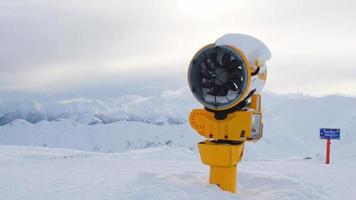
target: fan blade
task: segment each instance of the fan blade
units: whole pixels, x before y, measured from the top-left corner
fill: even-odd
[[[214,61],[211,60],[213,59],[207,59],[205,60],[205,64],[207,68],[207,69],[213,71],[215,67],[215,65]]]
[[[209,95],[213,95],[216,96],[217,90],[217,85],[213,86],[215,87],[210,88],[210,90],[208,92]]]
[[[230,82],[226,84],[226,85],[228,89],[233,91],[237,91],[238,87],[238,84],[236,83]]]
[[[218,96],[223,96],[227,95],[228,91],[228,90],[229,89],[224,86],[220,86],[219,85],[218,90],[216,94]]]
[[[208,80],[208,79],[203,78],[202,81],[201,86],[204,88],[210,88],[214,86],[214,84],[213,79]]]
[[[228,77],[228,81],[231,82],[236,81],[234,80],[239,80],[241,81],[242,74],[240,70],[236,70],[231,73],[229,73]]]
[[[208,94],[216,96],[224,96],[228,93],[228,89],[226,87],[218,85],[215,85],[208,93]]]
[[[223,58],[226,54],[224,52],[220,51],[216,50],[218,51],[214,54],[214,59],[213,59],[216,65],[216,67],[223,68],[224,66],[223,62]],[[219,55],[219,54],[223,54],[224,55]],[[219,61],[218,59],[219,57]],[[229,59],[228,57],[227,59]]]
[[[238,69],[238,67],[242,65],[242,62],[239,60],[233,59],[235,60],[230,61],[230,62],[226,67],[229,71],[233,70]]]
[[[208,64],[204,62],[202,63],[201,64],[201,74],[203,77],[204,78],[211,79],[212,77],[212,72],[209,71],[207,65],[208,67]]]
[[[219,50],[214,50],[213,54],[212,52],[210,56],[210,57],[213,62],[216,62],[217,61],[218,51]]]
[[[207,70],[203,69],[202,68],[201,73],[202,77],[204,78],[211,79],[212,77],[212,76]]]
[[[225,53],[222,57],[222,64],[221,62],[222,66],[224,66],[225,67],[229,65],[231,61],[231,56],[229,54]]]

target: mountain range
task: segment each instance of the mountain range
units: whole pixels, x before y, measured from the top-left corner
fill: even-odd
[[[115,99],[90,99],[80,98],[50,102],[0,102],[0,144],[43,146],[95,151],[106,152],[118,152],[155,146],[172,145],[196,149],[196,143],[204,139],[191,129],[188,120],[190,110],[194,108],[201,108],[190,92],[188,88],[184,87],[178,90],[162,92],[159,96],[146,97],[138,95],[123,96]],[[263,108],[264,138],[256,144],[247,144],[246,159],[258,159],[297,156],[321,156],[324,152],[324,142],[319,139],[319,129],[326,127],[341,128],[341,140],[332,145],[340,152],[353,150],[355,142],[354,130],[356,130],[356,98],[352,97],[338,96],[314,97],[297,94],[285,95],[264,92],[262,96]]]

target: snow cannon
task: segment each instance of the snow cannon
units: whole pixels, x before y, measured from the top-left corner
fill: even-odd
[[[226,34],[217,40],[212,44],[207,45],[200,49],[193,57],[190,63],[188,71],[188,80],[190,89],[194,96],[204,107],[203,109],[194,109],[190,114],[189,120],[192,127],[202,136],[206,138],[206,140],[198,144],[201,159],[203,163],[210,166],[210,183],[218,185],[223,190],[235,193],[236,189],[237,164],[242,158],[245,141],[251,142],[259,140],[262,136],[263,128],[261,106],[261,95],[259,94],[265,84],[267,76],[267,70],[266,61],[270,59],[271,54],[266,45],[256,38],[242,34]]]

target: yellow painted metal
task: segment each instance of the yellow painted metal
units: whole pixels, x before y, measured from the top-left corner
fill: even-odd
[[[201,135],[207,138],[218,138],[218,123],[216,119],[214,117],[214,113],[212,112],[208,112],[207,110],[203,109],[194,109],[190,114],[189,120],[192,127]]]
[[[210,174],[209,183],[211,184],[215,184],[221,188],[222,190],[227,191],[234,193],[236,192],[237,172],[237,168],[236,166],[228,167],[216,167],[210,166]]]
[[[252,128],[252,119],[253,115],[258,114],[262,114],[253,110],[247,111],[236,111],[227,115],[227,118],[222,120],[216,120],[214,117],[214,113],[208,111],[204,109],[194,109],[191,113],[189,118],[191,126],[201,135],[207,138],[214,139],[226,140],[241,141],[247,141],[252,140],[251,132]]]
[[[253,109],[258,112],[261,112],[261,95],[259,94],[254,94],[251,98],[250,108]]]
[[[205,140],[205,141],[198,144],[199,151],[201,156],[201,159],[203,163],[210,166],[210,183],[218,185],[223,190],[232,192],[236,192],[236,183],[237,171],[236,167],[241,158],[243,154],[243,150],[244,144],[243,142],[234,144],[222,143],[217,143],[209,140]]]
[[[209,140],[205,140],[205,141],[199,143],[198,146],[200,152],[201,158],[203,163],[207,165],[223,167],[227,167],[236,165],[237,162],[241,160],[241,158],[243,150],[243,143],[236,144],[218,143]]]
[[[267,72],[262,72],[264,73],[259,73],[258,76],[259,79],[262,80],[266,80],[267,78]]]
[[[247,141],[253,141],[258,139],[262,136],[262,132],[261,128],[262,124],[261,119],[261,104],[259,95],[254,95],[251,100],[250,109],[246,111],[237,111],[228,114],[226,118],[222,120],[215,120],[214,113],[203,109],[194,109],[191,113],[189,119],[191,126],[201,135],[209,139],[198,144],[201,159],[203,163],[210,166],[210,183],[218,185],[223,190],[235,193],[236,191],[237,163],[241,160],[243,154],[244,142]],[[257,122],[258,124],[260,132],[253,138],[252,136],[253,130],[255,127]]]
[[[259,59],[257,59],[257,61],[256,59],[254,63],[257,68],[261,67],[262,65],[262,61]]]
[[[262,136],[261,107],[261,97],[258,93],[251,97],[251,102],[248,110],[236,111],[228,114],[226,118],[222,120],[215,119],[214,112],[207,111],[206,109],[194,109],[191,113],[189,119],[191,126],[201,135],[209,139],[198,144],[201,159],[203,163],[210,166],[210,176],[209,183],[218,185],[223,190],[235,193],[236,191],[237,163],[241,160],[245,141],[254,141],[258,139]],[[260,132],[258,134],[254,139],[252,135],[255,123],[258,123]]]

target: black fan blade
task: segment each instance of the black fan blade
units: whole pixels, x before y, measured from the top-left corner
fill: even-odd
[[[219,85],[218,90],[216,94],[216,96],[226,96],[228,92],[228,88],[224,86],[220,86]]]
[[[237,91],[238,89],[239,84],[238,84],[234,82],[230,82],[226,84],[226,85],[228,89],[233,91]]]
[[[230,55],[226,53],[222,56],[222,63],[221,61],[222,66],[226,67],[230,64],[231,60],[231,55]]]
[[[201,74],[203,78],[211,79],[212,77],[211,73],[210,73],[206,70],[202,68],[201,73]]]
[[[215,63],[217,61],[218,51],[216,50],[212,53],[211,53],[210,57],[213,62]]]
[[[216,85],[212,88],[211,88],[209,92],[208,93],[208,94],[216,96],[224,96],[228,93],[228,89],[224,86]]]
[[[215,67],[215,64],[213,60],[211,59],[206,59],[205,62],[206,68],[209,70],[213,71]]]
[[[216,70],[217,67],[222,67],[218,61],[218,50],[215,50],[214,52],[210,54],[209,59],[210,57],[209,61],[210,67],[214,67],[210,70]]]
[[[210,88],[214,86],[214,83],[213,79],[209,79],[211,80],[203,78],[201,84],[202,87],[205,88]]]
[[[213,95],[216,96],[217,91],[217,87],[216,86],[218,85],[213,86],[215,87],[210,88],[210,90],[208,92],[209,95]]]
[[[231,61],[226,67],[229,71],[237,69],[238,67],[242,65],[242,62],[239,60],[234,59],[234,60]]]
[[[206,62],[202,62],[204,63],[201,63],[201,74],[204,78],[211,79],[212,77],[213,72],[209,71],[208,68],[208,64]]]
[[[228,82],[232,82],[236,80],[240,80],[241,81],[242,74],[240,70],[235,70],[231,73],[229,73],[228,78]]]

